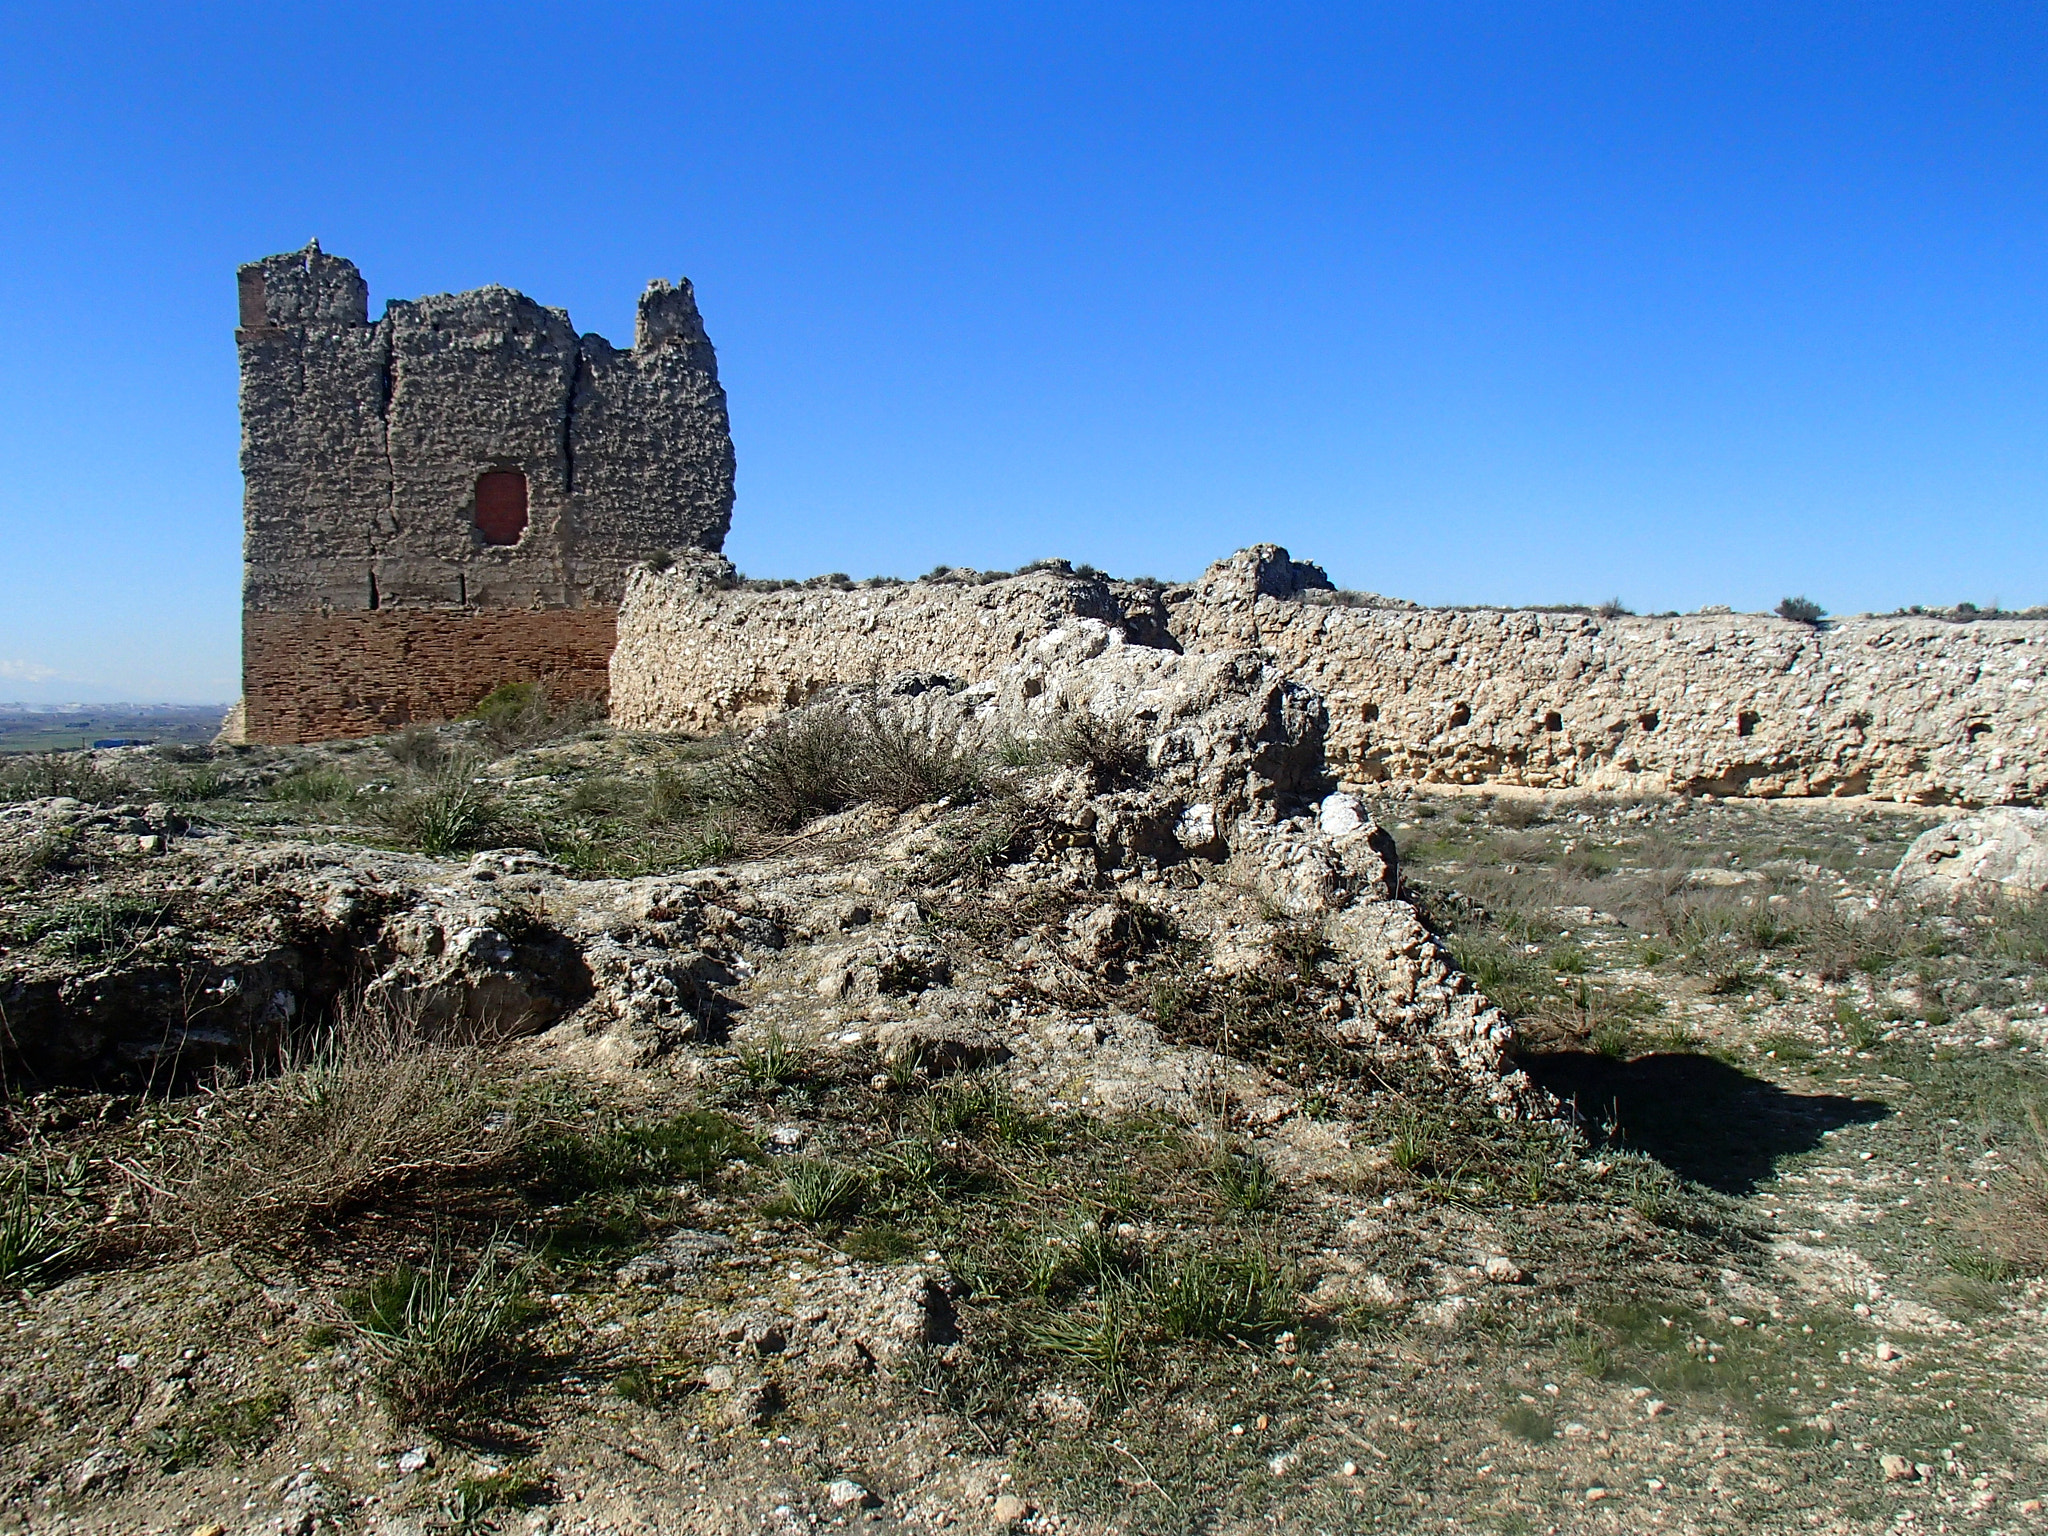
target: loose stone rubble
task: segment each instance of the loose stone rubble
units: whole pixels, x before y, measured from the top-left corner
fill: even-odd
[[[897,818],[868,809],[845,813],[837,830],[874,833],[870,853],[848,867],[820,869],[802,854],[670,876],[584,881],[517,849],[453,861],[339,845],[257,844],[176,825],[163,806],[89,813],[65,800],[30,802],[0,816],[8,847],[80,837],[157,848],[127,898],[154,908],[89,966],[46,958],[13,976],[4,995],[20,1069],[39,1081],[135,1082],[272,1050],[298,1019],[350,996],[400,1008],[429,1032],[533,1036],[589,1068],[642,1066],[692,1041],[780,1029],[801,1040],[863,1040],[938,1073],[1010,1061],[1020,1081],[1125,1107],[1187,1102],[1195,1082],[1222,1075],[1256,1099],[1285,1102],[1240,1065],[1166,1044],[1152,1023],[1125,1014],[1049,1013],[1016,981],[1116,973],[1146,953],[1142,922],[1166,922],[1204,945],[1222,974],[1260,963],[1277,923],[1313,923],[1330,946],[1328,1026],[1336,1039],[1424,1055],[1491,1092],[1504,1113],[1527,1107],[1526,1082],[1505,1069],[1510,1026],[1458,972],[1401,894],[1393,841],[1326,775],[1324,702],[1256,651],[1187,655],[1136,644],[1102,621],[1082,617],[1037,639],[1016,662],[980,684],[915,673],[883,685],[877,703],[912,729],[985,755],[1010,742],[1039,751],[1082,718],[1141,743],[1142,766],[1109,781],[1087,763],[1036,770],[1000,805],[1002,889],[1052,888],[1069,911],[1060,928],[992,956],[944,939],[903,872],[957,857],[962,830],[930,807]],[[766,978],[773,996],[730,1026],[730,990],[740,977]]]
[[[1334,788],[1322,762],[1327,716],[1322,701],[1255,651],[1191,656],[1133,644],[1099,621],[1082,619],[1033,643],[1022,659],[985,682],[961,688],[925,687],[909,703],[908,714],[923,728],[976,749],[1051,739],[1081,716],[1134,731],[1144,739],[1148,775],[1139,787],[1104,787],[1083,767],[1052,775],[1034,789],[1031,802],[1052,845],[1065,845],[1078,867],[1138,888],[1193,929],[1211,934],[1219,968],[1250,962],[1273,915],[1322,924],[1343,977],[1336,1031],[1347,1040],[1429,1041],[1475,1077],[1499,1077],[1509,1036],[1507,1022],[1456,974],[1400,892],[1392,838],[1370,821],[1356,797]],[[1114,911],[1099,907],[1072,925],[1082,964],[1098,964],[1114,943]],[[1221,865],[1222,879],[1202,882],[1191,901],[1164,875],[1190,862]]]

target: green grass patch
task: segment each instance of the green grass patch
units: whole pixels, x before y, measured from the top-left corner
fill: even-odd
[[[1170,1339],[1222,1341],[1268,1340],[1293,1323],[1293,1287],[1263,1250],[1241,1249],[1227,1253],[1192,1252],[1155,1263],[1146,1277],[1145,1312]]]
[[[1501,1428],[1512,1436],[1532,1444],[1546,1444],[1557,1436],[1557,1428],[1554,1418],[1533,1405],[1517,1404],[1500,1415],[1498,1422]]]
[[[915,1238],[901,1227],[888,1223],[868,1223],[849,1232],[839,1245],[853,1259],[880,1264],[894,1263],[915,1253],[919,1246]]]
[[[1219,1146],[1210,1166],[1210,1173],[1219,1199],[1231,1210],[1248,1213],[1268,1210],[1276,1204],[1278,1196],[1278,1180],[1269,1162],[1254,1149]]]
[[[352,800],[356,794],[356,787],[347,774],[334,766],[314,764],[296,769],[271,782],[265,790],[265,798],[276,803],[292,805],[340,805]]]
[[[474,764],[458,758],[415,786],[378,800],[372,815],[400,841],[422,853],[433,857],[485,846],[505,828],[505,812],[501,798],[488,787],[474,782]]]
[[[785,1037],[779,1030],[770,1029],[761,1036],[744,1044],[739,1052],[739,1064],[746,1079],[758,1089],[771,1090],[794,1083],[803,1076],[809,1064],[810,1053],[806,1047]]]
[[[545,1474],[525,1469],[508,1469],[503,1471],[469,1476],[458,1480],[448,1491],[442,1500],[442,1514],[459,1530],[478,1529],[480,1522],[493,1513],[529,1509],[552,1503],[557,1496],[551,1479]]]
[[[369,1357],[375,1382],[396,1418],[409,1423],[462,1424],[495,1407],[526,1358],[526,1336],[540,1314],[531,1287],[533,1264],[493,1241],[471,1266],[462,1266],[454,1255],[437,1250],[423,1267],[400,1266],[343,1301],[344,1313],[356,1340]]]
[[[772,1214],[784,1214],[807,1223],[823,1226],[847,1219],[858,1213],[866,1194],[866,1183],[858,1170],[828,1161],[807,1159],[794,1162],[783,1176],[781,1197],[769,1207]]]
[[[112,895],[84,900],[65,902],[17,920],[15,930],[25,941],[41,943],[56,953],[70,959],[115,962],[129,958],[151,944],[174,916],[177,904],[171,899]]]
[[[547,1190],[570,1194],[624,1190],[712,1179],[735,1160],[759,1161],[760,1149],[742,1127],[724,1115],[708,1111],[686,1111],[665,1118],[642,1121],[616,1119],[591,1129],[573,1125],[551,1127],[536,1135],[527,1154],[534,1173]]]
[[[196,1412],[189,1411],[155,1427],[144,1437],[143,1450],[164,1474],[174,1474],[211,1462],[222,1447],[240,1456],[258,1451],[274,1440],[292,1409],[289,1397],[281,1391],[270,1391],[221,1401]]]
[[[1759,1035],[1753,1043],[1759,1053],[1773,1057],[1782,1064],[1799,1065],[1812,1062],[1818,1056],[1815,1047],[1801,1036],[1782,1030]]]

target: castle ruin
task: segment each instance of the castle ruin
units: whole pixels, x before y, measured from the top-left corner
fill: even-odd
[[[568,315],[503,287],[389,303],[381,319],[369,321],[367,287],[356,266],[312,244],[239,269],[242,466],[245,478],[244,733],[249,741],[284,743],[357,736],[461,714],[496,685],[540,681],[558,695],[604,695],[625,576],[636,564],[674,549],[719,550],[729,526],[735,468],[724,393],[690,284],[654,281],[641,296],[632,350],[574,331]]]
[[[537,680],[557,695],[606,696],[616,726],[702,733],[746,724],[840,686],[915,668],[967,682],[991,678],[1045,639],[1090,624],[1121,642],[1180,651],[1262,651],[1329,701],[1331,770],[1358,787],[1391,780],[1757,796],[1846,795],[1973,805],[2048,801],[2048,624],[1899,616],[1810,625],[1728,612],[1642,618],[1341,601],[1321,572],[1271,545],[1246,550],[1183,587],[1134,586],[1053,567],[985,584],[947,580],[751,591],[719,553],[732,513],[734,457],[715,359],[688,284],[652,283],[641,299],[632,351],[574,331],[567,315],[501,287],[392,303],[373,325],[358,269],[312,245],[240,269],[245,552],[244,737],[279,744],[350,737],[459,716],[500,683]]]

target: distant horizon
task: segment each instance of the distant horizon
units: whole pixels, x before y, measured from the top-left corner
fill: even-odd
[[[11,91],[0,102],[0,324],[20,365],[0,385],[0,687],[48,702],[236,697],[242,576],[234,269],[317,238],[362,269],[372,303],[503,283],[621,343],[648,279],[692,278],[730,400],[739,490],[726,554],[756,577],[1014,566],[1045,555],[1181,580],[1235,548],[1269,539],[1325,566],[1337,584],[1442,606],[1622,602],[1639,610],[1766,609],[1791,594],[1839,612],[2048,601],[2048,13],[2039,8],[1246,6],[806,7],[507,7],[491,14],[369,1],[257,29],[234,9],[24,11],[0,40]],[[603,81],[559,114],[509,110],[505,88],[545,59],[554,78]]]
[[[16,713],[29,714],[67,714],[85,710],[103,711],[124,710],[143,712],[163,710],[208,711],[216,709],[225,711],[233,707],[235,700],[159,700],[111,699],[70,699],[59,702],[43,702],[17,699],[12,701],[0,701],[0,715]]]

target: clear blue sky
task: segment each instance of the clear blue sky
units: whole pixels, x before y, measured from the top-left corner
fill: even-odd
[[[1348,585],[1438,602],[1626,601],[1639,609],[1768,606],[1797,591],[1840,613],[1917,602],[2048,603],[2048,9],[2037,4],[1001,5],[291,5],[5,5],[0,21],[0,698],[224,699],[235,693],[239,538],[233,267],[313,237],[362,266],[373,302],[503,281],[624,342],[639,289],[654,275],[694,278],[731,398],[740,487],[729,553],[752,575],[915,573],[941,562],[1000,568],[1047,554],[1170,579],[1255,539],[1277,539]]]

